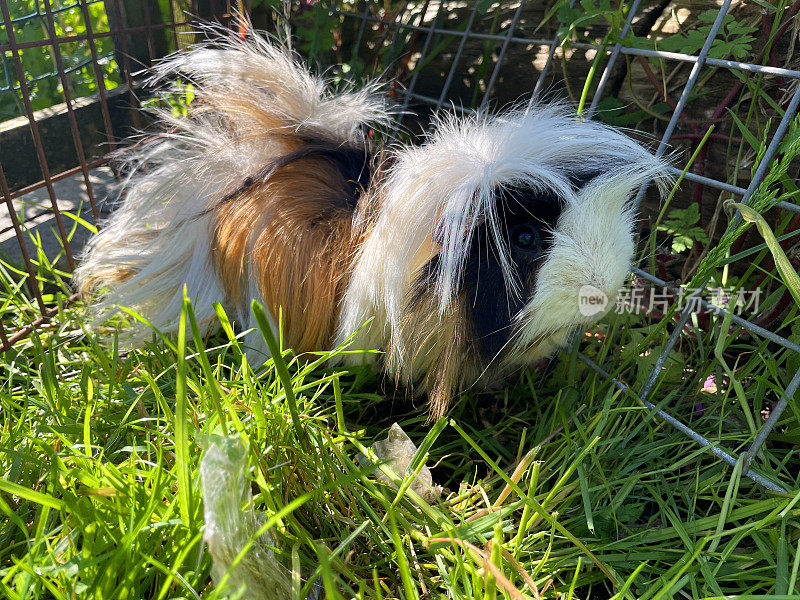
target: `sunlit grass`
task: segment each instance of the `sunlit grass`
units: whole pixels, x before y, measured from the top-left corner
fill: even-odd
[[[296,357],[289,349],[262,368],[249,365],[233,327],[204,342],[192,337],[191,307],[187,301],[185,334],[131,351],[118,345],[114,325],[88,330],[80,303],[63,309],[53,323],[4,353],[0,416],[0,594],[9,598],[215,598],[223,594],[210,580],[211,559],[202,541],[204,522],[199,469],[202,439],[209,434],[238,436],[246,443],[254,509],[266,519],[275,518],[270,533],[278,563],[298,573],[290,595],[304,599],[314,589],[331,598],[633,598],[790,597],[797,592],[799,491],[784,496],[768,493],[657,419],[633,397],[619,392],[568,354],[548,374],[533,369],[499,392],[465,394],[448,417],[428,425],[423,403],[396,392],[368,370],[344,371],[332,360],[338,351]],[[789,357],[765,352],[765,345],[726,339],[744,357],[735,370],[751,384],[744,402],[722,384],[717,394],[701,392],[699,382],[720,369],[714,357],[716,338],[686,339],[655,390],[658,401],[710,439],[734,451],[744,449],[759,418],[760,398]],[[396,420],[422,450],[415,463],[432,465],[435,482],[446,487],[440,502],[427,504],[392,472],[399,489],[378,480],[358,458]],[[642,353],[640,345],[655,326],[641,316],[612,317],[581,344],[581,349],[634,385],[647,374],[665,334],[659,327],[650,343],[655,351]],[[754,466],[790,490],[800,490],[796,415],[789,414]],[[3,298],[7,323],[35,314],[17,273],[5,268]],[[62,274],[45,287],[49,300],[67,294]]]

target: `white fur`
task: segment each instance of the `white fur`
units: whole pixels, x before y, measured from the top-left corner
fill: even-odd
[[[520,364],[553,351],[567,339],[569,331],[596,319],[580,315],[577,291],[584,285],[593,285],[613,298],[626,276],[633,251],[631,193],[645,181],[665,176],[665,164],[633,140],[599,122],[582,120],[564,105],[550,105],[493,116],[440,116],[426,144],[394,148],[377,201],[375,222],[359,223],[359,219],[372,219],[370,211],[356,214],[356,230],[367,227],[367,237],[357,250],[339,315],[334,346],[343,343],[370,318],[372,322],[355,336],[355,348],[388,350],[392,356],[389,369],[409,380],[426,372],[440,348],[447,330],[444,324],[458,293],[470,242],[477,227],[486,223],[497,247],[506,287],[524,300],[503,358],[506,366]],[[241,298],[227,298],[212,265],[211,222],[205,211],[284,151],[281,140],[287,133],[300,133],[342,144],[365,143],[364,127],[386,125],[391,117],[375,88],[335,93],[284,50],[257,36],[242,41],[230,33],[220,49],[200,46],[170,58],[157,69],[153,82],[181,73],[194,82],[199,107],[189,119],[160,114],[166,133],[126,154],[131,173],[120,189],[120,207],[90,243],[75,278],[78,285],[94,280],[106,291],[95,307],[101,317],[120,304],[140,312],[163,332],[177,331],[184,282],[204,332],[215,326],[213,302],[222,301],[231,317],[247,328],[254,326],[249,299],[260,298],[251,262],[246,260],[241,277],[247,284]],[[554,193],[565,204],[553,234],[554,244],[544,260],[532,292],[516,273],[498,216],[495,193],[499,187],[521,187]],[[414,315],[416,348],[405,349],[401,331],[415,270],[433,254],[440,254],[430,314]],[[278,131],[260,126],[253,114],[271,114],[287,125]],[[204,100],[223,101],[234,97],[236,106],[218,111],[202,110]],[[245,340],[255,358],[268,356],[260,335]],[[569,178],[593,172],[602,174],[578,191]],[[117,268],[128,268],[134,275],[121,283],[112,276]],[[134,342],[150,331],[140,327],[131,335]]]
[[[209,27],[225,37],[216,41],[214,49],[200,43],[189,51],[177,53],[159,65],[150,81],[154,83],[179,75],[189,78],[202,90],[216,88],[238,98],[252,101],[254,105],[291,123],[293,127],[342,143],[363,141],[363,125],[377,126],[387,125],[391,120],[385,99],[377,93],[380,87],[377,83],[368,84],[359,90],[349,89],[336,93],[331,82],[311,74],[308,68],[285,48],[251,30],[244,40],[222,28]],[[238,115],[245,125],[248,120],[248,114]],[[268,136],[276,132],[264,132]]]
[[[554,243],[538,275],[533,295],[517,317],[519,325],[514,345],[521,353],[536,341],[566,328],[589,324],[598,320],[602,314],[586,316],[579,311],[579,291],[584,286],[592,286],[605,294],[611,307],[628,274],[634,250],[633,237],[634,214],[628,200],[632,192],[657,173],[646,169],[608,175],[590,183],[578,196],[578,202],[568,205],[563,212],[553,233]]]
[[[106,291],[93,307],[99,318],[105,317],[119,305],[133,308],[164,332],[177,332],[184,282],[196,314],[205,331],[215,326],[212,303],[227,300],[211,263],[211,223],[204,211],[283,151],[277,136],[284,132],[258,129],[247,112],[224,114],[197,110],[191,118],[181,118],[162,111],[159,116],[166,132],[142,145],[140,149],[122,153],[131,172],[118,191],[120,206],[89,243],[74,278],[78,287],[95,278]],[[384,98],[375,95],[376,86],[335,94],[323,79],[314,76],[287,51],[254,34],[243,41],[228,32],[221,49],[201,45],[170,57],[158,67],[152,82],[180,73],[194,81],[197,105],[212,95],[227,94],[260,110],[277,116],[294,130],[343,144],[364,142],[364,126],[381,126],[391,119]],[[226,305],[232,319],[251,327],[250,301],[254,287],[250,286],[251,294]],[[113,271],[120,267],[131,268],[135,276],[121,283],[113,277]],[[146,327],[137,327],[129,337],[134,344],[150,333]],[[247,341],[256,346],[256,352],[266,352],[258,335]],[[252,282],[250,266],[245,264],[244,278]]]
[[[578,288],[589,283],[614,295],[623,282],[633,252],[632,233],[633,216],[627,203],[633,190],[648,179],[665,175],[664,163],[632,139],[598,122],[582,120],[563,105],[548,105],[492,117],[484,115],[463,119],[443,117],[425,146],[401,149],[384,187],[384,202],[370,236],[360,248],[340,316],[338,340],[344,339],[371,316],[378,316],[357,342],[362,347],[395,347],[401,360],[404,354],[400,326],[412,277],[415,257],[433,228],[435,239],[441,239],[441,258],[436,287],[440,315],[445,315],[457,290],[472,233],[477,225],[486,221],[495,237],[499,233],[493,193],[498,186],[522,186],[555,192],[566,204],[555,232],[555,244],[539,274],[535,292],[520,315],[516,344],[521,353],[525,345],[585,321],[578,312]],[[523,293],[507,251],[500,256],[506,284],[517,293]],[[579,194],[569,182],[570,175],[597,171],[604,174]],[[497,238],[498,247],[507,249],[506,241]]]

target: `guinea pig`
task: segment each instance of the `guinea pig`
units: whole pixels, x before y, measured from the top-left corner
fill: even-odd
[[[587,288],[607,298],[609,307],[626,278],[634,250],[632,193],[647,181],[667,181],[665,163],[626,135],[601,123],[581,118],[560,103],[465,117],[446,114],[436,115],[432,131],[421,145],[378,144],[369,131],[387,129],[392,121],[391,107],[376,85],[338,91],[308,70],[291,53],[252,33],[244,41],[233,36],[168,57],[155,71],[154,82],[180,76],[194,84],[194,100],[186,117],[160,112],[163,132],[124,152],[127,176],[120,186],[116,210],[89,243],[73,279],[99,317],[120,306],[131,307],[162,332],[177,332],[185,284],[204,334],[216,328],[214,303],[219,301],[241,328],[254,328],[250,299],[261,301],[275,326],[280,310],[284,343],[298,352],[329,349],[349,341],[351,348],[383,352],[345,355],[344,362],[371,361],[399,383],[427,394],[432,417],[443,415],[460,389],[492,383],[562,347],[571,333],[599,319],[604,313],[582,310],[581,295]],[[264,342],[256,331],[245,338],[253,355],[267,356]],[[133,344],[142,341],[151,330],[139,326],[129,337]]]

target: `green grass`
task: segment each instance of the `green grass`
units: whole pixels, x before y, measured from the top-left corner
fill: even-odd
[[[116,336],[126,317],[89,331],[82,304],[67,306],[69,274],[57,268],[64,260],[45,256],[33,239],[34,264],[46,304],[60,308],[51,322],[0,356],[0,599],[222,598],[230,591],[211,584],[212,559],[202,540],[205,527],[200,467],[204,449],[215,439],[234,456],[242,447],[251,521],[232,542],[228,558],[238,565],[226,582],[235,582],[247,568],[264,577],[263,557],[270,549],[287,576],[288,597],[304,599],[313,588],[330,598],[534,598],[563,599],[800,598],[800,403],[794,398],[752,466],[791,493],[771,494],[660,420],[631,394],[620,392],[581,363],[574,353],[563,353],[552,372],[533,369],[498,391],[464,394],[446,419],[427,424],[423,402],[398,393],[368,370],[336,368],[331,352],[299,356],[286,349],[263,367],[248,364],[231,326],[199,344],[192,336],[191,308],[187,303],[183,334],[132,350],[119,346]],[[653,389],[651,400],[733,454],[745,451],[760,424],[763,410],[778,399],[800,363],[800,357],[710,318],[708,323],[693,318]],[[617,314],[587,333],[578,348],[634,390],[640,390],[667,338],[669,320]],[[749,225],[744,224],[716,242],[695,272],[695,282],[710,276],[715,285],[751,289],[763,273],[770,288],[761,313],[766,315],[787,289],[769,263],[772,248],[753,233],[746,249],[730,250]],[[440,503],[426,504],[394,473],[395,487],[384,483],[357,458],[397,420],[421,449],[413,464],[432,466],[434,482],[445,487]],[[9,333],[39,317],[22,269],[0,262],[0,314]],[[754,201],[759,214],[775,199],[794,201],[799,195],[788,165],[800,155],[800,120],[796,118],[783,149]],[[729,145],[726,163],[738,170],[750,152],[762,157],[769,130],[755,101],[737,127],[743,140]],[[796,305],[770,326],[800,344]],[[778,240],[790,239],[795,233],[787,213],[770,221]],[[761,103],[776,104],[758,78],[744,90]],[[645,265],[668,240],[654,236],[641,246]],[[262,554],[236,556],[240,543]],[[718,390],[700,391],[712,375]]]
[[[279,564],[301,576],[288,580],[291,598],[303,598],[316,585],[330,598],[723,598],[797,598],[800,533],[800,419],[794,402],[753,466],[793,492],[785,495],[770,494],[657,419],[630,394],[623,394],[566,353],[548,376],[534,369],[498,392],[465,394],[447,418],[428,425],[422,403],[394,392],[367,370],[346,371],[331,365],[332,353],[297,357],[288,350],[260,369],[248,364],[231,327],[203,343],[192,341],[193,320],[188,302],[185,329],[178,339],[157,339],[134,352],[118,346],[115,335],[124,318],[96,330],[87,329],[81,304],[63,308],[54,321],[1,356],[0,410],[0,596],[10,598],[218,598],[225,594],[211,583],[211,558],[203,543],[204,515],[199,469],[204,441],[223,434],[244,445],[255,514],[270,530],[255,546],[272,545]],[[722,336],[713,329],[684,338],[665,370],[652,398],[711,440],[737,452],[747,448],[765,399],[777,397],[799,359],[750,338]],[[665,324],[634,315],[611,317],[582,340],[580,349],[638,390],[666,336]],[[377,480],[356,458],[396,420],[422,450],[415,464],[427,463],[445,492],[440,502],[428,505],[397,477],[399,489]],[[29,322],[36,310],[19,284],[21,273],[2,270],[5,327]],[[39,256],[38,265],[50,301],[64,298],[66,280]],[[720,385],[716,394],[699,391],[711,373],[721,382],[732,375],[741,385]]]

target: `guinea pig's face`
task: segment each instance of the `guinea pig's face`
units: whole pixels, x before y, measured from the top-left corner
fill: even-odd
[[[387,371],[428,393],[434,417],[443,413],[457,390],[495,384],[510,371],[548,355],[564,344],[570,332],[599,319],[611,306],[626,277],[633,252],[631,195],[642,183],[664,174],[664,164],[628,137],[601,124],[572,117],[563,107],[549,107],[497,117],[442,121],[426,145],[401,150],[372,208],[343,302],[338,337],[342,341],[371,317],[373,321],[356,336],[357,347],[383,349]]]
[[[523,307],[516,315],[516,328],[511,350],[514,357],[536,359],[549,352],[546,345],[537,351],[537,340],[548,340],[558,346],[569,332],[597,321],[614,307],[616,297],[628,274],[634,250],[633,231],[635,216],[629,198],[642,182],[635,177],[597,173],[582,181],[572,197],[562,203],[560,213],[550,232],[549,245]]]

